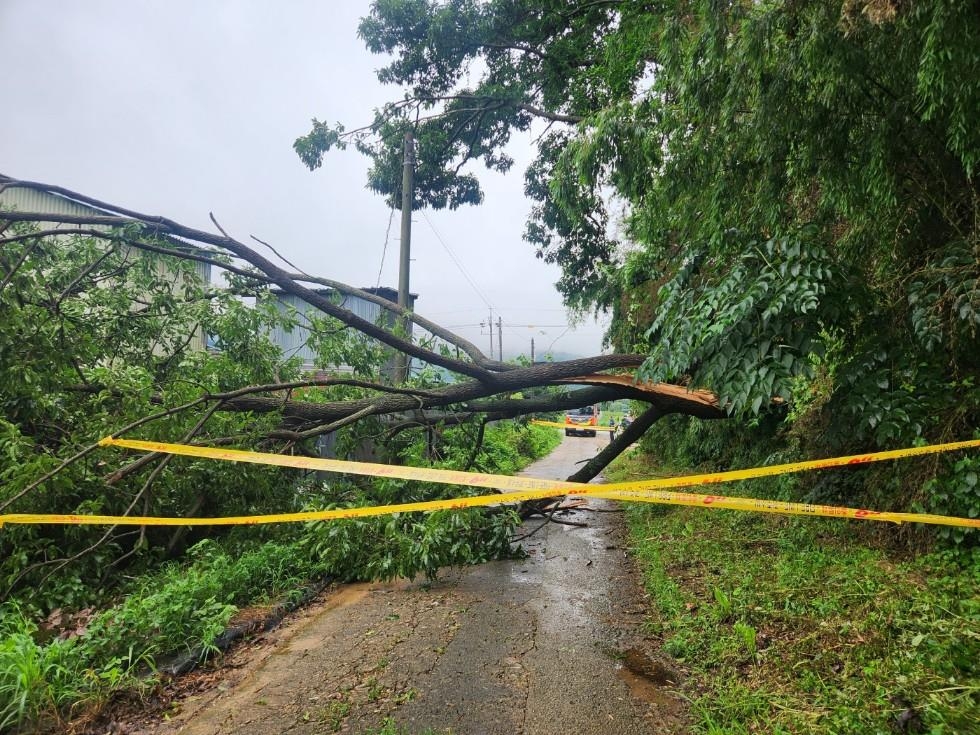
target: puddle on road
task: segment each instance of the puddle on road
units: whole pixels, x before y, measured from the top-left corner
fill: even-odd
[[[617,664],[617,675],[628,687],[632,695],[640,700],[666,707],[677,706],[677,698],[669,689],[678,684],[679,680],[676,673],[661,663],[655,660],[639,649],[631,648],[623,652],[621,662]]]

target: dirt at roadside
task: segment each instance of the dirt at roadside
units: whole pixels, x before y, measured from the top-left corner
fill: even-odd
[[[612,506],[593,502],[562,517],[589,526],[585,528],[550,524],[524,542],[527,558],[456,570],[437,582],[347,585],[325,593],[321,600],[286,620],[282,626],[225,656],[221,668],[181,679],[185,693],[166,698],[155,715],[121,716],[110,726],[113,732],[209,734],[376,732],[389,717],[403,732],[502,733],[596,733],[686,733],[684,705],[677,692],[684,674],[658,656],[654,642],[644,637],[642,624],[647,607],[626,555],[619,515]],[[602,446],[601,439],[567,438],[556,452],[524,473],[558,480]]]

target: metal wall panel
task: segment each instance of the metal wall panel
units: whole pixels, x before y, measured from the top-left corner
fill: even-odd
[[[81,215],[101,214],[102,212],[62,197],[54,196],[48,193],[19,187],[9,187],[0,193],[0,205],[5,209],[14,209],[25,212],[48,212],[56,214]],[[58,223],[45,223],[45,229],[76,229],[90,226]]]
[[[270,340],[282,350],[284,358],[299,356],[302,360],[302,370],[309,371],[315,369],[316,355],[307,344],[311,332],[303,326],[308,315],[317,316],[323,315],[318,309],[293,295],[275,290],[273,294],[276,299],[276,308],[284,314],[290,307],[296,311],[298,326],[289,332],[279,325],[270,331]],[[379,305],[355,296],[345,296],[339,305],[371,323],[377,323],[384,310]],[[339,372],[349,372],[349,367],[341,365],[334,368]],[[317,290],[320,294],[328,297],[335,292],[325,290]]]

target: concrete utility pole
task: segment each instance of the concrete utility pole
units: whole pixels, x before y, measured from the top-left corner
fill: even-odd
[[[400,255],[398,294],[398,305],[405,310],[410,307],[410,269],[411,223],[414,186],[414,141],[412,132],[405,133],[402,190]],[[395,383],[405,382],[408,377],[409,357],[403,353],[397,353],[395,360]],[[406,316],[400,319],[403,333],[409,337],[411,323]]]
[[[498,347],[498,360],[503,361],[502,344],[502,319],[498,315],[497,325]]]
[[[531,363],[534,364],[535,350],[535,344],[533,336],[531,339],[531,346],[530,353]]]

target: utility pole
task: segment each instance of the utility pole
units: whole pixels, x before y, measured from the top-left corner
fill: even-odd
[[[490,360],[494,359],[494,352],[493,329],[493,324],[492,309],[491,307],[488,323],[489,328],[490,346]]]
[[[407,131],[404,141],[404,154],[402,188],[401,229],[398,298],[398,304],[403,310],[410,307],[410,268],[411,222],[414,187],[414,166],[415,162],[413,134]],[[409,356],[400,352],[395,355],[395,383],[404,383],[408,377]],[[404,335],[410,340],[410,320],[403,316],[400,321]]]
[[[502,344],[502,319],[498,315],[497,326],[498,348],[498,358],[501,362],[503,361]]]
[[[535,350],[535,344],[533,336],[531,339],[531,348],[530,353],[531,363],[534,364]]]

